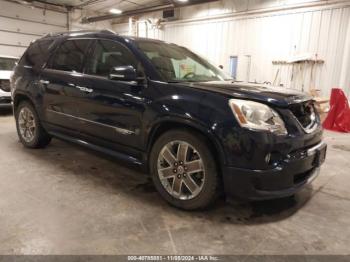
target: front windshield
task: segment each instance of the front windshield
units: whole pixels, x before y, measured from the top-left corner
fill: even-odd
[[[12,71],[14,67],[17,60],[13,58],[8,58],[0,57],[0,70]]]
[[[204,59],[185,48],[172,44],[160,42],[154,42],[142,40],[137,42],[138,48],[146,55],[160,75],[168,82],[197,82],[220,81],[232,79],[219,69],[212,65]]]

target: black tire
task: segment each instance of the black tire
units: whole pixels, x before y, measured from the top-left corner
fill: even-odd
[[[25,147],[30,148],[41,148],[45,147],[50,143],[51,139],[51,137],[42,126],[40,120],[36,111],[31,103],[27,101],[22,101],[18,106],[15,111],[15,116],[17,132],[20,141]],[[26,109],[30,111],[32,113],[35,124],[35,128],[33,132],[33,137],[30,141],[26,141],[20,131],[19,122],[19,115],[22,109]]]
[[[219,197],[220,179],[216,163],[205,137],[195,132],[180,129],[178,130],[169,131],[160,136],[155,143],[151,151],[150,160],[150,170],[153,181],[156,188],[160,194],[167,202],[176,207],[186,210],[194,210],[208,208]],[[205,171],[205,177],[201,191],[194,197],[190,199],[180,199],[175,197],[168,192],[162,184],[158,172],[158,158],[163,147],[173,141],[183,141],[194,147],[199,154],[203,164],[203,168]]]

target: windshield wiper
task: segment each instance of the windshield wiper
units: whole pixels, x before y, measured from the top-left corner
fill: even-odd
[[[180,83],[193,82],[197,82],[199,81],[195,81],[191,80],[193,81],[189,80],[169,80],[171,81],[167,81],[167,83]]]
[[[191,80],[187,79],[189,80],[171,80],[166,82],[169,83],[187,83],[202,82],[208,82],[208,80]]]

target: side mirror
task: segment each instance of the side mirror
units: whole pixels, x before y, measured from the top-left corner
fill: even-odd
[[[124,81],[136,81],[138,80],[137,75],[137,73],[134,67],[130,65],[126,66],[122,66],[114,67],[110,70],[109,79],[113,80]]]

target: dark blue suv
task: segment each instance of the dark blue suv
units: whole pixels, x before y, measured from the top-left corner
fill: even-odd
[[[322,141],[322,128],[311,97],[299,92],[261,85],[237,83],[203,58],[180,46],[155,40],[120,36],[110,31],[93,32],[73,32],[48,35],[32,43],[21,59],[11,80],[14,110],[19,138],[26,147],[33,148],[45,147],[55,137],[76,143],[114,156],[119,159],[142,167],[152,175],[155,186],[164,199],[173,205],[185,209],[195,209],[207,207],[223,192],[228,197],[234,196],[250,200],[268,199],[293,195],[316,176],[325,158],[326,146]]]

